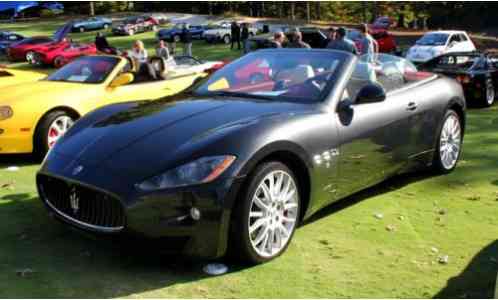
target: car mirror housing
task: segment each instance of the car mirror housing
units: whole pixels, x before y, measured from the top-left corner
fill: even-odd
[[[359,105],[360,104],[375,103],[384,101],[386,98],[386,93],[384,89],[380,84],[376,83],[371,83],[361,88],[357,95],[356,99],[355,104]]]
[[[129,73],[124,73],[119,75],[111,82],[109,86],[115,88],[113,87],[117,87],[125,85],[130,83],[134,80],[134,76],[133,74],[128,72]]]

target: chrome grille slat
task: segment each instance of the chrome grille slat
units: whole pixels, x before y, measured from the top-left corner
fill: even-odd
[[[44,175],[39,175],[38,183],[42,192],[42,198],[55,213],[70,221],[74,222],[83,227],[98,231],[107,232],[114,232],[122,230],[125,224],[125,220],[124,209],[120,201],[116,198],[99,191],[77,184],[60,179]],[[71,196],[77,198],[78,208],[76,211],[71,207]]]

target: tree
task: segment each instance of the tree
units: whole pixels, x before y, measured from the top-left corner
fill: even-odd
[[[90,16],[94,16],[95,14],[94,2],[93,1],[89,1],[89,12]]]
[[[290,6],[291,20],[295,20],[295,2],[290,2]]]
[[[306,19],[307,23],[310,23],[311,22],[311,18],[310,3],[309,1],[306,1]]]

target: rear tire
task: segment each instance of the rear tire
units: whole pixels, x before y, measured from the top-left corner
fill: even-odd
[[[483,106],[488,107],[492,106],[494,104],[495,98],[495,90],[494,86],[493,81],[491,78],[487,78],[489,79],[486,79],[485,88],[485,93],[484,98],[482,102]]]
[[[33,64],[33,60],[35,53],[34,51],[28,51],[26,54],[25,58],[28,63]]]
[[[53,64],[55,68],[60,68],[65,65],[65,61],[64,57],[60,56],[58,56],[54,58],[54,60]]]
[[[462,135],[463,133],[461,125],[461,120],[458,114],[450,108],[445,114],[443,123],[438,135],[436,150],[434,154],[432,167],[435,172],[444,174],[452,172],[455,168],[461,155],[462,143]]]
[[[280,162],[273,161],[261,164],[253,171],[245,188],[239,193],[238,202],[235,206],[231,227],[231,240],[234,252],[240,260],[253,264],[263,263],[272,260],[285,252],[292,239],[294,233],[299,221],[301,203],[297,178],[289,168]]]
[[[34,138],[35,154],[43,158],[47,152],[64,133],[72,126],[75,121],[73,117],[72,117],[65,111],[58,110],[49,113],[44,116],[37,127]]]

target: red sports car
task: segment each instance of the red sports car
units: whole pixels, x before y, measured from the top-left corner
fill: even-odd
[[[12,44],[7,49],[7,56],[10,61],[25,61],[23,60],[31,61],[35,52],[39,51],[40,49],[51,48],[60,48],[68,46],[70,43],[66,38],[67,34],[71,31],[72,25],[72,21],[71,23],[66,24],[60,28],[55,32],[53,37],[44,37],[46,36],[34,37],[28,38],[16,43]]]
[[[85,44],[69,43],[71,44],[61,47],[50,47],[43,49],[38,50],[34,55],[30,63],[38,65],[52,65],[57,68],[59,68],[71,61],[81,56],[97,54],[98,51],[95,44]]]

